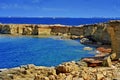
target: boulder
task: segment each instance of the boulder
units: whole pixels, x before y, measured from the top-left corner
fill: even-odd
[[[73,71],[78,71],[79,68],[78,65],[77,66],[75,62],[66,62],[68,63],[64,63],[56,67],[56,70],[57,74],[62,73],[69,73]]]
[[[116,53],[112,53],[110,56],[111,60],[114,60],[116,57]]]
[[[72,75],[67,75],[69,76],[66,76],[65,80],[72,80]]]
[[[60,75],[59,73],[56,80],[63,80],[67,77],[66,76],[64,73],[60,73]]]
[[[98,73],[96,76],[97,79],[95,80],[103,80],[104,76],[103,74]]]
[[[36,67],[35,66],[34,64],[29,64],[27,65],[28,69],[32,69]]]
[[[49,80],[56,80],[56,77],[54,75],[50,75],[49,78]]]
[[[103,64],[103,66],[111,67],[112,63],[110,57],[109,55],[109,57],[105,57],[105,58],[102,64]]]

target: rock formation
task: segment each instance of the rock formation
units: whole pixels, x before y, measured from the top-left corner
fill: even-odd
[[[110,21],[108,25],[108,30],[111,40],[112,47],[113,53],[116,53],[116,58],[120,58],[120,21]]]
[[[58,67],[50,67],[36,66],[32,64],[26,65],[20,67],[8,69],[2,70],[0,70],[0,80],[119,80],[120,78],[120,62],[115,63],[115,62],[113,63],[111,67],[96,67],[94,68],[90,67],[82,66],[73,61],[71,62],[67,62],[57,66]]]

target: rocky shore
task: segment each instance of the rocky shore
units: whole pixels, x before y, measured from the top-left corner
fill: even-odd
[[[84,37],[84,40],[80,41],[84,44],[87,44],[98,45],[97,51],[98,53],[95,57],[87,58],[83,58],[82,60],[75,62],[76,61],[68,62],[64,63],[59,65],[55,67],[50,67],[36,66],[32,64],[9,69],[1,69],[0,72],[0,80],[120,80],[120,59],[119,61],[120,55],[120,21],[111,21],[107,23],[94,24],[92,25],[73,26],[55,25],[40,25],[20,24],[0,24],[0,33],[3,34],[22,35],[57,35],[64,39],[68,38],[73,39],[78,39],[76,38],[83,39]],[[109,44],[110,48],[106,47],[108,48],[102,47]]]
[[[113,62],[111,67],[87,67],[87,64],[84,62],[79,61],[77,62],[71,61],[73,62],[67,62],[59,65],[55,67],[50,67],[36,66],[32,64],[22,66],[15,68],[10,69],[6,69],[0,70],[0,80],[120,80],[120,61],[115,62],[115,61]]]

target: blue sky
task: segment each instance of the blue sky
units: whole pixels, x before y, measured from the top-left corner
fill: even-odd
[[[0,16],[7,16],[24,17],[120,17],[120,0],[0,0]]]

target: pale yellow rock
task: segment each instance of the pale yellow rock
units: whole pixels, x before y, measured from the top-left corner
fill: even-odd
[[[49,80],[56,80],[56,79],[54,75],[50,75],[49,78]]]
[[[96,75],[97,79],[95,80],[102,80],[104,78],[103,74],[99,74],[99,73]]]
[[[112,65],[112,63],[110,57],[111,56],[107,57],[106,57],[103,62],[103,64],[102,62],[103,66],[106,66],[111,67]]]
[[[65,80],[72,80],[72,75],[67,75],[69,76],[66,76]]]
[[[116,57],[116,53],[112,53],[110,56],[111,60],[114,60]]]
[[[57,74],[58,73],[68,73],[74,71],[78,71],[79,68],[77,64],[76,66],[76,64],[72,62],[67,62],[69,63],[65,63],[56,67]]]

